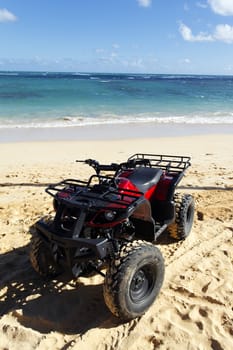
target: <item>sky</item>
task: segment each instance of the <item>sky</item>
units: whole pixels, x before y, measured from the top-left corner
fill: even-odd
[[[222,74],[233,75],[233,0],[4,0],[0,0],[0,70],[49,71],[136,73],[179,74]]]

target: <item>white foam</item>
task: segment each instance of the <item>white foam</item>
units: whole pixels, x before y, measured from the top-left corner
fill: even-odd
[[[209,113],[186,115],[162,115],[159,113],[152,113],[149,115],[146,113],[142,113],[135,115],[128,115],[104,114],[100,116],[90,117],[86,117],[83,115],[69,115],[57,118],[40,119],[38,118],[28,121],[18,119],[14,121],[13,119],[0,121],[0,129],[11,128],[43,128],[64,127],[81,126],[102,125],[145,124],[151,123],[158,124],[188,124],[193,125],[197,124],[210,125],[224,125],[228,124],[233,125],[233,112],[227,113],[216,112],[214,113]]]

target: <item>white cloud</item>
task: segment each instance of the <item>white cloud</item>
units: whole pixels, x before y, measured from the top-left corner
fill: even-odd
[[[213,34],[209,34],[201,32],[197,35],[193,35],[192,31],[189,27],[182,23],[180,23],[179,30],[182,36],[185,41],[194,42],[208,42],[219,41],[231,44],[233,43],[233,26],[231,26],[227,24],[223,24],[217,25]]]
[[[204,9],[207,8],[207,4],[206,3],[198,2],[197,1],[196,6]]]
[[[113,45],[112,43],[112,48],[117,49],[121,48],[120,47],[120,45],[116,43],[114,43]]]
[[[182,68],[190,67],[192,63],[190,59],[188,58],[182,58],[178,60],[177,63],[179,66],[182,66]]]
[[[187,3],[184,3],[184,11],[187,11],[185,12],[189,11],[189,7]]]
[[[102,48],[96,48],[95,51],[96,54],[101,54],[105,52],[106,51]]]
[[[10,12],[6,9],[0,9],[0,22],[4,22],[15,21],[17,20],[17,18],[14,14]]]
[[[229,65],[225,67],[225,71],[229,72],[227,73],[229,74],[230,72],[231,74],[233,70],[233,66],[231,65]]]
[[[152,0],[137,0],[137,1],[139,5],[139,6],[144,7],[150,7],[152,2]]]
[[[143,59],[141,58],[137,58],[133,60],[130,62],[131,67],[142,69],[146,68],[145,67],[143,61]]]
[[[215,30],[214,37],[217,40],[222,41],[229,44],[233,43],[233,26],[231,26],[227,24],[219,24],[221,25],[217,25]]]
[[[214,40],[212,36],[208,34],[201,32],[197,35],[193,35],[192,31],[189,27],[182,23],[180,23],[179,30],[182,36],[185,41],[196,42],[201,42],[212,41]]]
[[[211,8],[215,13],[225,16],[229,16],[233,15],[233,1],[231,0],[208,0],[208,2]]]

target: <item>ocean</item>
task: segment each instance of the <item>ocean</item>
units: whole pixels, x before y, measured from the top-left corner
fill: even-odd
[[[81,126],[149,123],[158,124],[226,124],[233,124],[233,76],[178,75],[126,74],[65,73],[39,72],[0,72],[0,129],[19,128],[43,128]]]

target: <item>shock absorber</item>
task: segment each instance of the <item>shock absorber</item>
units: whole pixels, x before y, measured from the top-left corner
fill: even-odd
[[[116,253],[118,252],[120,248],[119,244],[118,239],[114,238],[113,235],[112,229],[108,229],[106,230],[105,231],[105,235],[107,239],[108,239],[111,244],[109,246],[109,254],[111,259],[113,259],[114,258]]]

